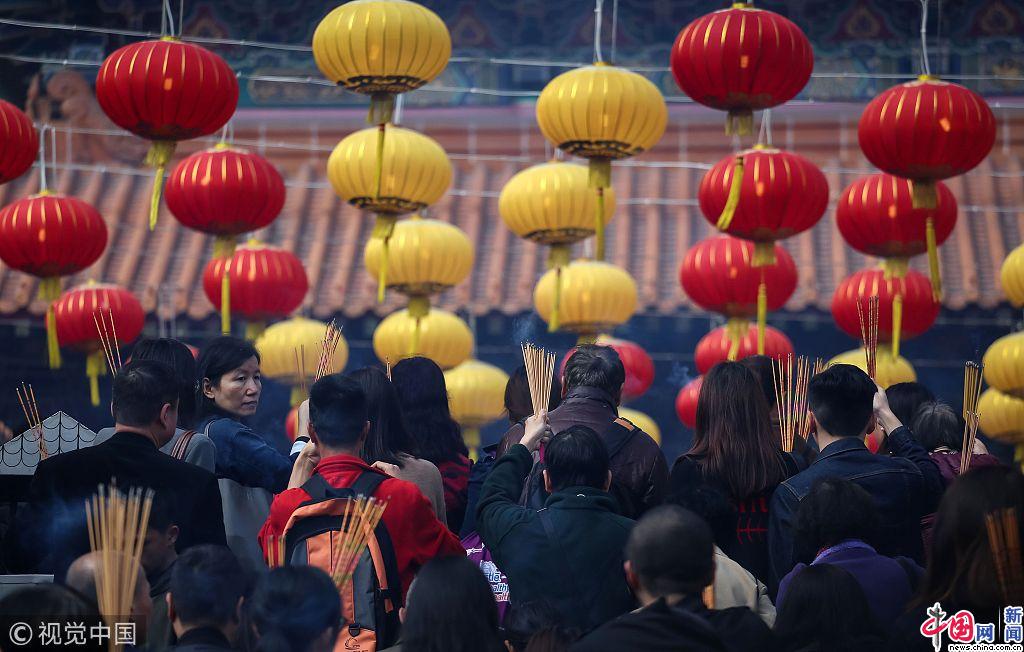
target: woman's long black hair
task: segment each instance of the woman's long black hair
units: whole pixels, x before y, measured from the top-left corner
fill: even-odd
[[[204,379],[209,379],[214,386],[218,385],[223,375],[239,367],[254,356],[260,362],[259,352],[251,342],[232,336],[221,336],[208,341],[202,348],[198,361],[196,374],[198,381],[196,389],[197,419],[200,420],[212,414],[223,414],[223,410],[218,407],[213,399],[206,397],[202,387]]]
[[[504,652],[505,648],[498,633],[498,612],[490,585],[478,566],[464,556],[434,558],[420,570],[409,592],[402,632],[402,649],[418,652]]]
[[[347,374],[361,386],[366,396],[368,417],[370,422],[370,430],[364,445],[363,457],[366,462],[371,464],[378,461],[403,466],[399,454],[403,453],[415,457],[417,453],[416,443],[406,427],[396,389],[382,370],[372,367],[365,367]]]
[[[336,635],[341,623],[341,603],[338,591],[332,579],[322,570],[309,566],[283,566],[261,575],[250,598],[243,602],[248,629],[246,634],[256,640],[249,648],[255,652],[303,652],[326,631],[333,628]]]
[[[457,460],[459,455],[466,456],[468,451],[463,441],[459,425],[451,417],[445,379],[442,371],[436,363],[426,357],[415,357],[400,361],[392,370],[392,381],[397,392],[407,427],[414,438],[421,457],[437,465],[444,462]]]

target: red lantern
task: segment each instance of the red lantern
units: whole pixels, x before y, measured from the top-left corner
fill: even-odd
[[[806,36],[797,25],[780,15],[766,10],[754,8],[751,3],[735,3],[731,8],[713,12],[696,19],[681,31],[674,44],[670,57],[670,66],[678,86],[695,101],[709,107],[729,112],[726,128],[727,134],[743,134],[751,132],[752,111],[773,107],[785,103],[797,95],[809,81],[814,63],[813,51]]]
[[[221,129],[232,116],[237,106],[239,91],[236,75],[222,58],[200,46],[167,38],[132,43],[117,50],[107,57],[98,73],[96,81],[96,99],[106,115],[117,125],[143,138],[154,141],[146,161],[157,168],[150,208],[150,229],[154,228],[159,204],[164,171],[178,141],[209,135]]]
[[[966,173],[980,163],[990,152],[995,141],[995,118],[990,108],[981,96],[961,86],[922,75],[918,80],[890,88],[877,95],[865,108],[859,122],[859,140],[861,149],[870,162],[885,172],[913,180],[912,200],[915,208],[935,208],[937,204],[935,181]]]
[[[885,268],[891,275],[902,276],[906,273],[908,258],[927,252],[933,288],[937,296],[941,294],[937,249],[952,233],[957,219],[957,206],[956,199],[946,185],[940,182],[936,183],[936,206],[932,208],[913,208],[912,185],[909,180],[882,173],[858,178],[845,189],[836,207],[837,225],[843,237],[851,247],[865,254],[886,258]]]
[[[653,382],[655,373],[654,364],[647,352],[639,345],[633,342],[602,335],[597,338],[596,344],[611,347],[617,352],[623,364],[625,372],[625,380],[622,390],[622,401],[625,402],[640,397],[649,389]],[[564,375],[565,365],[576,350],[574,347],[563,358],[560,368],[560,375]]]
[[[286,416],[285,425],[285,432],[291,442],[295,441],[297,435],[298,423],[298,417],[299,405],[291,409]]]
[[[757,331],[755,325],[744,322],[739,322],[716,328],[710,332],[699,341],[695,351],[695,361],[699,373],[705,374],[718,363],[730,360],[738,360],[758,354]],[[794,353],[793,345],[786,335],[775,328],[767,327],[765,333],[764,355],[777,359],[782,359]],[[729,331],[734,327],[740,331],[738,337]]]
[[[183,160],[174,168],[167,181],[165,192],[167,207],[184,226],[217,236],[216,256],[230,255],[234,247],[235,236],[266,227],[276,218],[282,209],[285,197],[284,181],[277,169],[262,156],[221,143],[214,148],[195,153]]]
[[[856,307],[859,302],[866,318],[868,297],[879,296],[878,337],[881,342],[892,342],[894,358],[898,356],[901,338],[912,338],[925,332],[931,327],[939,313],[940,305],[934,298],[930,281],[921,273],[909,269],[903,278],[888,275],[881,269],[868,269],[855,272],[839,283],[834,294],[831,308],[834,319],[839,328],[855,339],[861,339],[860,321]]]
[[[776,264],[755,268],[752,263],[754,246],[752,242],[722,235],[702,240],[688,251],[680,268],[680,283],[691,300],[704,309],[731,317],[751,318],[757,315],[759,287],[763,281],[766,292],[766,309],[775,311],[781,308],[795,291],[797,283],[796,266],[791,256],[780,245],[775,245]]]
[[[11,268],[40,278],[39,295],[48,305],[46,320],[50,368],[60,368],[59,348],[53,322],[53,302],[60,296],[60,277],[74,274],[88,268],[100,257],[107,244],[107,226],[96,209],[78,198],[44,192],[17,201],[0,210],[0,258]]]
[[[203,276],[203,286],[205,294],[214,306],[220,306],[222,315],[222,332],[230,333],[230,316],[232,312],[239,314],[250,322],[246,338],[255,339],[262,330],[263,322],[276,317],[286,317],[301,305],[309,288],[308,280],[301,261],[293,254],[280,248],[253,242],[237,248],[231,257],[213,259],[206,266]]]
[[[829,192],[827,181],[820,169],[802,156],[774,148],[759,146],[722,159],[705,174],[699,188],[700,207],[706,219],[722,231],[731,235],[756,242],[754,266],[773,262],[773,242],[806,231],[820,220],[828,204]]]
[[[31,121],[25,113],[11,103],[0,100],[0,183],[5,183],[19,177],[30,168],[39,153],[39,137]]]
[[[108,334],[122,345],[130,343],[140,336],[144,325],[145,317],[141,304],[131,292],[117,285],[90,283],[67,290],[54,304],[54,319],[59,346],[70,347],[87,353],[86,373],[90,382],[90,396],[93,405],[99,405],[98,375],[106,373],[106,364],[96,321],[101,318],[111,329]]]
[[[698,376],[681,389],[676,399],[675,406],[678,418],[685,425],[689,428],[694,428],[696,420],[696,411],[703,380],[703,376]]]

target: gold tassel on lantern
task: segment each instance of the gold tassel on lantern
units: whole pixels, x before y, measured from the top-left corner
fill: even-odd
[[[728,112],[726,125],[725,129],[726,135],[748,135],[752,132],[753,120],[753,112],[749,109],[737,109]]]
[[[726,332],[730,345],[726,358],[730,361],[734,361],[737,359],[742,338],[748,329],[748,322],[742,319],[730,318],[726,324]]]
[[[751,263],[751,267],[761,267],[773,265],[777,262],[775,251],[775,244],[772,240],[768,242],[756,242],[754,245],[754,251]]]
[[[735,158],[732,170],[732,179],[725,207],[720,215],[715,227],[722,231],[726,231],[732,223],[739,200],[744,173],[744,157],[738,154]]]
[[[937,193],[935,181],[927,181],[912,180],[912,207],[915,209],[935,209],[937,206]]]
[[[423,319],[428,316],[430,309],[430,298],[425,296],[410,297],[407,309],[409,314],[415,321],[409,354],[411,356],[418,355],[420,346],[421,324]]]
[[[467,427],[462,430],[463,439],[469,451],[469,458],[475,462],[478,460],[478,451],[481,440],[480,432],[479,428],[471,427]]]
[[[892,308],[892,356],[895,361],[899,358],[902,322],[903,300],[902,294],[896,294],[893,299]]]
[[[596,190],[596,212],[595,235],[596,244],[595,248],[596,256],[596,260],[603,261],[605,257],[604,207],[604,188],[599,186]]]
[[[381,191],[383,172],[384,148],[385,142],[386,124],[379,124],[376,151],[375,176],[375,191],[374,198],[379,200],[381,195]]]
[[[214,238],[213,251],[213,258],[230,258],[234,253],[236,246],[236,237],[233,235],[221,235]]]
[[[176,148],[176,141],[159,141],[153,143],[146,154],[145,163],[156,168],[152,190],[149,215],[149,228],[152,232],[156,225],[162,193],[166,167]]]
[[[48,365],[50,369],[59,369],[62,363],[59,348],[59,344],[57,336],[54,303],[60,297],[61,282],[59,277],[50,277],[41,279],[38,292],[38,298],[46,302],[47,306],[45,320],[47,339]]]
[[[229,335],[231,332],[231,325],[230,321],[231,317],[230,278],[230,260],[224,265],[221,283],[221,330],[223,335]]]
[[[104,354],[102,350],[88,354],[86,361],[86,374],[89,380],[90,392],[90,401],[92,406],[99,406],[100,402],[98,382],[98,377],[102,374],[106,374],[106,362]]]
[[[926,221],[926,235],[927,251],[930,277],[932,285],[933,297],[938,303],[942,298],[942,285],[937,246],[937,241],[933,217],[929,216]]]
[[[898,279],[904,278],[909,268],[909,259],[904,257],[896,257],[892,258],[887,258],[883,260],[882,265],[885,280]]]
[[[569,246],[564,244],[551,245],[547,259],[547,268],[557,270],[552,301],[552,309],[551,318],[549,322],[549,332],[556,332],[560,326],[560,311],[562,284],[562,271],[563,267],[569,264],[571,252]]]
[[[767,313],[767,289],[762,271],[761,279],[758,287],[757,300],[757,351],[758,355],[765,355],[765,337]]]
[[[382,240],[381,257],[378,278],[378,303],[384,303],[387,283],[387,277],[389,246],[389,242],[394,230],[398,218],[394,215],[384,214],[378,213],[372,233],[371,238]]]

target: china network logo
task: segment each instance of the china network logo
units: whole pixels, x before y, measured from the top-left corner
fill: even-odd
[[[942,647],[944,633],[950,642],[949,650],[1022,650],[1024,610],[1021,606],[1008,606],[1003,609],[1001,627],[997,628],[997,623],[978,623],[971,611],[961,610],[949,616],[937,601],[932,607],[926,610],[927,619],[923,622],[919,630],[922,636],[931,639],[934,649],[938,652]],[[1001,641],[997,641],[997,629],[1002,632]]]

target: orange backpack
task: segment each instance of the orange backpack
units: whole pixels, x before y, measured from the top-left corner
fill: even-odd
[[[399,626],[398,610],[402,605],[402,588],[393,544],[382,519],[376,527],[358,563],[351,583],[340,588],[342,608],[342,627],[334,650],[349,652],[371,652],[392,646],[397,642]],[[294,511],[284,530],[286,564],[294,565],[310,565],[331,573],[334,536],[339,532],[347,531],[348,523],[344,522],[345,504],[359,496],[370,497],[388,476],[375,472],[363,472],[349,488],[332,488],[320,474],[314,474],[301,488],[311,497]]]

